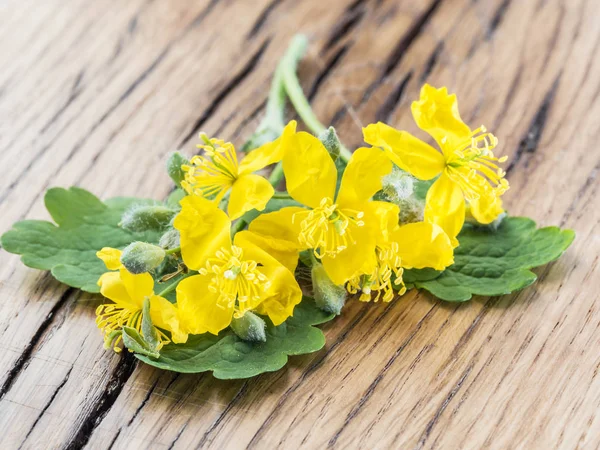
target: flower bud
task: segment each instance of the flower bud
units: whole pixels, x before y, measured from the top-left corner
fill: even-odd
[[[342,286],[335,285],[330,279],[321,263],[315,262],[312,267],[311,272],[314,299],[317,307],[326,312],[338,315],[340,314],[345,302],[347,295],[346,289]]]
[[[334,127],[330,127],[323,131],[318,137],[321,142],[325,147],[328,151],[334,162],[337,160],[340,154],[341,143],[335,131]]]
[[[135,232],[151,230],[160,230],[167,227],[177,211],[172,208],[160,204],[150,205],[139,204],[133,205],[124,212],[119,225],[126,230]]]
[[[384,199],[400,207],[400,215],[399,219],[400,223],[409,223],[418,222],[423,220],[425,203],[425,195],[420,195],[423,187],[421,182],[408,173],[394,166],[393,171],[382,179],[382,191]]]
[[[122,252],[120,261],[131,274],[139,274],[147,272],[159,266],[165,257],[165,250],[158,246],[143,242],[137,241],[128,245]]]
[[[178,230],[172,228],[165,232],[161,237],[158,245],[164,249],[169,250],[180,246],[180,234]]]
[[[185,173],[182,169],[182,165],[186,165],[189,164],[189,160],[179,152],[173,152],[169,157],[167,161],[167,170],[168,174],[175,184],[179,187],[181,187],[181,182],[185,177]]]
[[[253,342],[266,342],[266,333],[265,331],[266,325],[263,319],[250,311],[246,311],[241,318],[233,318],[231,324],[230,323],[231,328],[238,337],[243,340]]]

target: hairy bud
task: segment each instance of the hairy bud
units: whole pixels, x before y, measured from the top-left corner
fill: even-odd
[[[179,187],[181,187],[181,182],[185,177],[185,173],[182,169],[182,166],[189,164],[189,160],[179,152],[173,152],[169,157],[167,161],[167,170],[168,174],[175,184]]]
[[[126,230],[135,232],[151,230],[160,230],[166,228],[177,212],[175,209],[159,204],[152,205],[138,204],[133,205],[124,212],[121,218],[120,226]]]
[[[382,179],[382,191],[383,195],[386,200],[399,206],[400,212],[400,223],[410,223],[422,221],[423,219],[425,203],[425,197],[418,194],[421,187],[421,182],[408,173],[394,166],[393,171]]]
[[[130,273],[135,274],[139,274],[147,272],[154,269],[159,266],[165,257],[165,250],[158,246],[138,241],[130,244],[122,251],[121,258],[121,262]]]
[[[341,143],[333,127],[329,127],[329,128],[323,131],[318,137],[321,142],[325,147],[328,151],[334,162],[337,160],[340,154]]]
[[[266,342],[266,333],[265,331],[266,325],[263,319],[250,311],[246,311],[241,318],[233,318],[231,324],[230,323],[231,328],[238,337],[243,340],[253,342]]]
[[[322,264],[316,261],[311,268],[311,276],[313,288],[313,294],[317,307],[326,312],[338,315],[340,314],[345,302],[347,295],[346,289],[342,286],[335,285],[328,276]]]
[[[159,246],[167,250],[179,247],[180,245],[180,234],[178,230],[174,229],[170,229],[162,235],[159,241]]]

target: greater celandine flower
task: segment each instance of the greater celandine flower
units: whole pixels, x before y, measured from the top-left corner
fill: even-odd
[[[178,312],[175,306],[166,299],[154,293],[154,281],[150,273],[132,274],[120,263],[121,250],[107,247],[98,252],[97,256],[104,262],[109,272],[103,273],[98,282],[101,294],[115,303],[100,304],[96,311],[96,324],[105,334],[105,347],[113,346],[115,351],[120,352],[118,345],[122,336],[115,337],[116,332],[121,331],[124,326],[132,327],[141,333],[142,313],[143,304],[147,297],[150,301],[150,314],[152,322],[158,329],[158,333],[162,343],[170,342],[181,343],[187,341],[187,333],[182,331]],[[159,329],[168,330],[171,334],[171,339],[164,333]]]
[[[231,219],[212,202],[198,196],[188,196],[180,201],[182,208],[173,225],[180,232],[181,254],[186,267],[200,272],[181,281],[176,288],[178,306],[187,313],[190,333],[199,334],[209,332],[215,335],[230,325],[233,317],[240,318],[249,310],[269,317],[274,325],[279,325],[292,315],[294,308],[302,300],[302,293],[292,271],[256,244],[253,234],[248,231],[239,232],[231,239]],[[297,257],[297,250],[291,249],[292,253]]]
[[[249,230],[271,240],[279,245],[291,242],[295,244],[299,250],[312,249],[315,258],[320,259],[327,274],[335,284],[341,285],[360,272],[373,270],[377,263],[375,255],[376,237],[379,232],[378,202],[370,200],[382,186],[381,178],[392,171],[392,163],[384,152],[376,148],[361,148],[355,151],[343,174],[339,191],[336,196],[337,171],[334,162],[323,144],[315,137],[305,132],[287,132],[281,137],[284,149],[283,166],[288,193],[304,207],[286,207],[276,212],[262,215],[250,223]]]
[[[503,211],[500,197],[509,187],[504,172],[496,163],[505,162],[506,158],[496,158],[492,151],[497,146],[497,138],[482,127],[472,131],[460,118],[455,94],[449,95],[445,87],[437,89],[427,84],[421,90],[420,100],[413,102],[411,108],[413,116],[418,126],[433,137],[441,149],[441,153],[426,143],[404,131],[399,131],[383,123],[372,124],[363,129],[365,142],[384,149],[397,166],[422,180],[429,180],[439,176],[427,193],[424,216],[425,221],[439,225],[450,237],[454,246],[459,245],[456,237],[462,228],[465,218],[465,199],[469,202],[472,215],[482,224],[488,224],[495,220]]]
[[[377,301],[381,299],[385,302],[391,301],[395,296],[394,284],[400,296],[406,291],[402,277],[404,269],[412,269],[433,268],[437,270],[443,270],[454,262],[453,257],[453,248],[450,240],[446,233],[437,225],[424,222],[419,222],[402,225],[398,224],[399,209],[396,205],[379,202],[378,215],[381,219],[381,231],[378,236],[375,252],[377,263],[371,271],[366,270],[348,281],[347,288],[350,293],[354,294],[361,292],[359,300],[364,301]]]
[[[213,138],[209,139],[205,134],[200,134],[205,143],[197,146],[205,153],[192,157],[189,165],[181,166],[185,173],[185,180],[180,184],[188,193],[212,200],[218,205],[229,191],[228,213],[232,220],[239,218],[246,212],[255,209],[262,211],[274,192],[273,186],[263,177],[253,173],[281,160],[283,155],[283,149],[280,144],[281,138],[266,144],[250,152],[239,163],[235,148],[232,143]],[[287,125],[295,130],[296,123],[293,122]]]

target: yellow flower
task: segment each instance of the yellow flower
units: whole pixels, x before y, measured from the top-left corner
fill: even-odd
[[[282,145],[285,149],[283,160],[283,167],[288,191],[291,197],[306,207],[287,207],[273,213],[262,215],[250,223],[249,230],[270,239],[274,244],[284,247],[291,242],[300,250],[311,248],[316,258],[321,260],[328,275],[335,284],[341,285],[357,274],[364,267],[375,267],[376,263],[374,251],[378,229],[377,204],[369,199],[382,187],[381,178],[392,170],[391,160],[380,150],[373,148],[359,148],[352,156],[343,174],[339,192],[336,196],[337,169],[326,149],[318,139],[307,133],[287,133],[283,136]]]
[[[385,302],[391,301],[394,296],[393,284],[400,285],[399,295],[405,294],[406,289],[402,279],[403,269],[422,268],[427,267],[442,270],[453,263],[453,249],[449,238],[443,230],[437,225],[424,222],[412,223],[398,226],[398,206],[383,202],[379,207],[379,215],[382,227],[375,251],[377,264],[374,268],[352,278],[347,285],[348,291],[353,294],[361,292],[360,301],[371,301],[372,294],[376,293],[374,301],[381,299]]]
[[[205,134],[200,135],[206,144],[197,146],[204,150],[204,154],[192,157],[190,164],[181,167],[185,172],[185,179],[182,183],[182,187],[189,193],[213,200],[218,205],[227,192],[231,191],[228,206],[228,213],[231,219],[237,219],[246,212],[255,209],[262,211],[273,194],[274,190],[269,181],[262,177],[253,173],[269,165],[280,161],[283,155],[283,150],[280,144],[281,138],[266,144],[248,153],[242,161],[238,162],[236,151],[233,144],[217,139],[208,139]],[[295,131],[296,123],[291,121],[284,129],[284,133]]]
[[[176,307],[163,297],[154,294],[154,281],[150,273],[134,274],[129,273],[120,262],[121,251],[113,248],[104,248],[96,254],[105,264],[110,271],[103,274],[98,281],[101,294],[115,303],[101,304],[96,311],[96,324],[104,333],[106,347],[113,345],[115,351],[119,352],[120,348],[116,346],[121,340],[120,336],[114,341],[114,331],[120,331],[123,326],[129,326],[141,332],[142,311],[144,300],[149,297],[151,320],[156,327],[170,331],[173,342],[179,343],[187,341],[187,333],[183,332]],[[158,330],[160,338],[163,343],[171,341],[162,331]]]
[[[292,315],[294,307],[301,301],[302,293],[292,272],[271,255],[256,245],[255,237],[248,231],[238,232],[232,242],[230,235],[231,221],[227,215],[208,200],[195,196],[189,196],[181,200],[182,209],[174,221],[174,226],[180,233],[182,259],[190,269],[197,270],[199,274],[182,280],[177,287],[177,305],[188,312],[190,332],[197,334],[208,332],[217,334],[231,323],[232,317],[240,318],[247,311],[255,311],[259,314],[267,315],[275,325],[279,325]]]
[[[382,123],[372,124],[363,129],[364,138],[367,143],[384,149],[397,166],[422,180],[428,180],[440,175],[426,194],[425,221],[439,225],[450,237],[454,246],[458,245],[456,238],[462,227],[465,219],[465,199],[469,201],[472,213],[479,223],[487,224],[496,219],[503,211],[500,197],[509,187],[504,171],[498,167],[497,162],[504,162],[506,158],[496,158],[492,151],[497,146],[497,138],[482,127],[472,131],[460,118],[455,94],[449,96],[446,87],[438,89],[426,84],[422,87],[420,100],[412,103],[412,112],[417,125],[433,137],[441,148],[441,153],[426,143],[406,132],[397,130]]]

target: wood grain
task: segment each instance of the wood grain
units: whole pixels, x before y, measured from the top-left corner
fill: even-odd
[[[387,305],[350,303],[341,318],[324,326],[328,346],[316,354],[293,358],[284,370],[243,381],[218,381],[210,375],[179,375],[160,371],[102,349],[102,341],[92,319],[99,298],[60,286],[51,276],[24,267],[17,256],[0,252],[0,340],[0,431],[2,448],[415,448],[598,448],[600,444],[600,314],[599,307],[600,201],[598,197],[600,89],[600,7],[595,0],[354,0],[293,2],[289,0],[167,2],[99,0],[9,1],[0,5],[0,168],[0,231],[22,218],[46,218],[42,194],[48,187],[79,185],[102,197],[133,195],[164,198],[171,186],[162,168],[167,152],[180,148],[192,154],[198,130],[241,143],[258,123],[274,68],[294,33],[306,32],[312,45],[300,68],[303,85],[321,122],[334,125],[348,146],[361,145],[361,126],[379,119],[418,134],[408,109],[423,82],[447,86],[459,96],[462,116],[473,125],[485,124],[500,138],[502,154],[508,155],[510,188],[505,201],[511,214],[532,216],[540,225],[559,225],[577,230],[576,242],[560,260],[538,270],[539,283],[514,295],[450,304],[413,292]]]

